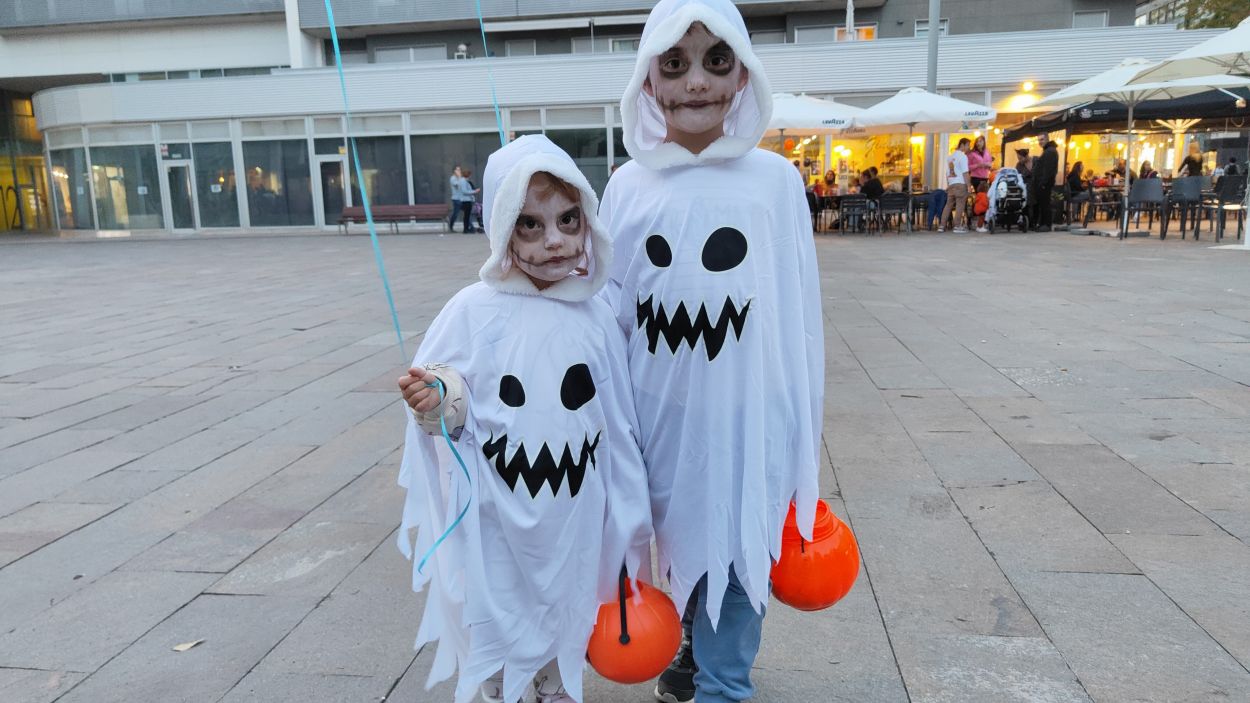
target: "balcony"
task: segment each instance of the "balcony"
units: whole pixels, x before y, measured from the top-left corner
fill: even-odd
[[[49,28],[72,28],[76,26],[112,23],[131,23],[225,17],[258,14],[280,13],[284,11],[284,0],[214,0],[210,3],[199,0],[6,0],[0,3],[0,33]]]

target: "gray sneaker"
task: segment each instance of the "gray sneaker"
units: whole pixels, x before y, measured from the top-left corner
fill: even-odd
[[[683,636],[681,645],[675,658],[668,668],[659,676],[654,692],[654,697],[661,703],[687,703],[694,700],[695,694],[695,686],[692,678],[698,669],[693,657],[692,643],[687,632],[683,631]]]

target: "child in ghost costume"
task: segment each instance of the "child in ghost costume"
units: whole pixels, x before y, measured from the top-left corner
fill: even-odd
[[[485,700],[513,703],[535,692],[540,703],[580,701],[586,649],[600,602],[615,601],[622,564],[634,575],[652,537],[645,471],[637,443],[637,424],[626,372],[625,343],[610,306],[596,295],[608,277],[612,248],[596,216],[597,196],[568,156],[543,136],[524,136],[491,155],[485,173],[485,221],[492,252],[480,272],[481,281],[458,292],[433,321],[400,388],[411,410],[399,483],[408,490],[398,545],[414,561],[413,590],[430,587],[415,646],[439,641],[428,687],[459,671],[455,702],[470,702],[480,688]],[[442,422],[469,470],[467,480],[442,436]],[[422,567],[419,558],[434,551]]]
[[[677,658],[656,684],[655,698],[668,703],[742,701],[754,694],[749,675],[758,648],[772,562],[780,556],[783,523],[794,500],[801,534],[810,540],[817,497],[824,375],[822,312],[811,222],[800,175],[785,158],[756,148],[771,116],[770,89],[739,12],[729,0],[662,0],[651,12],[643,32],[635,70],[621,103],[625,144],[633,159],[612,175],[599,214],[615,241],[611,280],[606,292],[628,337],[629,368],[648,472],[661,575],[668,577],[688,635]]]

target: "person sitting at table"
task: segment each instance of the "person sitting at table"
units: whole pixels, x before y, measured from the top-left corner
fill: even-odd
[[[1071,209],[1071,216],[1074,222],[1079,216],[1084,204],[1089,202],[1091,197],[1090,193],[1087,189],[1083,180],[1084,166],[1083,162],[1079,161],[1073,165],[1068,174],[1066,180],[1069,195],[1068,202]]]
[[[1138,177],[1142,179],[1159,178],[1159,174],[1153,167],[1150,160],[1143,160],[1139,172]]]
[[[871,200],[878,200],[885,191],[884,187],[877,175],[874,173],[875,167],[873,167],[863,173],[862,178],[861,192],[866,195]]]

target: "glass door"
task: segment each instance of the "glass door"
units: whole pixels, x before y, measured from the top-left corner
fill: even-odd
[[[193,230],[198,228],[196,220],[197,215],[196,196],[190,162],[167,162],[165,168],[169,198],[167,218],[174,230]]]
[[[348,203],[345,178],[346,162],[341,156],[328,159],[320,158],[318,160],[323,220],[321,224],[328,227],[336,227],[344,208]]]

